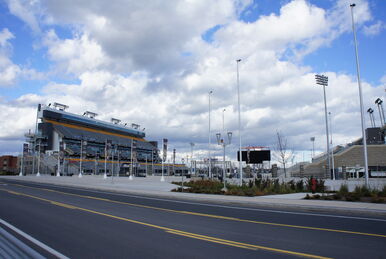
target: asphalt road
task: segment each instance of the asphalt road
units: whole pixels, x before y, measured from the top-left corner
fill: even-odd
[[[386,258],[386,219],[344,216],[327,214],[316,214],[293,211],[289,212],[209,204],[176,201],[154,198],[87,190],[43,184],[13,182],[8,180],[0,180],[0,218],[67,257],[74,258],[257,258],[301,257],[316,258]],[[46,250],[42,255],[47,256]]]

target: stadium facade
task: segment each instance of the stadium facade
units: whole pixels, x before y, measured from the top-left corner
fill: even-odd
[[[55,102],[54,106],[38,104],[36,134],[25,134],[34,155],[29,160],[27,155],[24,164],[26,173],[30,172],[34,173],[38,171],[42,173],[68,175],[76,174],[80,172],[87,174],[104,174],[145,176],[146,174],[161,174],[161,159],[159,155],[158,142],[154,141],[147,141],[145,133],[138,124],[122,124],[120,120],[112,118],[110,123],[96,119],[97,114],[92,112],[85,112],[82,116],[65,111],[69,107]],[[164,175],[171,174],[178,172],[186,174],[188,170],[185,165],[173,163],[165,166]],[[35,159],[36,155],[40,159]]]

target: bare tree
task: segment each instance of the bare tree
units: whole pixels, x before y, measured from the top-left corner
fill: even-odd
[[[275,147],[275,151],[274,155],[280,164],[283,166],[285,177],[287,177],[286,170],[286,165],[294,156],[294,152],[293,150],[288,148],[287,138],[281,133],[278,131],[276,131],[277,138],[277,142]]]

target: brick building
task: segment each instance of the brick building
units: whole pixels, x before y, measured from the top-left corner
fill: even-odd
[[[19,157],[6,155],[7,156],[0,156],[0,174],[15,174],[17,173],[18,165],[18,158]]]

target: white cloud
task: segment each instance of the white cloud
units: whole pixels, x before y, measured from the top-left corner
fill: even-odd
[[[34,80],[38,80],[44,78],[45,76],[44,74],[33,69],[26,67],[22,67],[18,65],[13,63],[11,59],[12,50],[12,46],[9,41],[10,40],[16,37],[5,27],[0,33],[0,87],[6,87],[13,86],[17,80],[21,78]]]
[[[379,34],[382,30],[386,28],[386,25],[381,21],[377,21],[377,22],[373,24],[368,26],[364,26],[363,29],[363,33],[367,36],[374,36]]]
[[[99,44],[92,40],[85,33],[81,36],[76,36],[72,39],[67,39],[63,40],[59,39],[54,31],[51,30],[46,33],[44,40],[44,45],[48,47],[48,55],[51,60],[57,62],[59,71],[63,71],[66,73],[78,76],[86,71],[92,71],[104,65],[108,65],[108,58],[104,54]]]
[[[73,75],[80,83],[66,84],[53,81],[44,87],[41,95],[24,95],[15,102],[2,105],[8,115],[13,112],[25,118],[34,118],[36,103],[58,102],[68,104],[71,112],[81,113],[87,109],[99,113],[101,119],[119,118],[123,121],[138,123],[145,127],[149,139],[161,139],[167,136],[173,145],[190,154],[189,142],[196,142],[196,153],[205,155],[208,121],[208,91],[213,89],[212,104],[212,138],[214,143],[216,132],[222,129],[222,112],[225,107],[225,128],[234,132],[234,140],[237,136],[236,58],[242,58],[240,65],[240,81],[243,133],[243,145],[273,146],[276,130],[281,130],[298,150],[309,149],[309,138],[314,135],[321,150],[324,146],[324,109],[322,88],[315,85],[312,68],[299,65],[298,61],[304,56],[329,43],[350,29],[350,12],[348,1],[338,1],[331,10],[324,10],[305,1],[299,0],[290,1],[281,8],[280,13],[261,17],[254,22],[248,23],[238,20],[238,15],[250,2],[233,2],[229,0],[215,1],[180,1],[154,2],[128,1],[118,2],[94,1],[91,6],[88,1],[41,1],[44,22],[49,25],[71,26],[74,34],[72,38],[61,39],[52,28],[44,33],[43,43],[47,50],[47,56],[61,73]],[[327,90],[328,106],[334,117],[335,143],[345,143],[361,135],[356,80],[350,75],[325,71],[330,80]],[[367,3],[359,0],[355,11],[360,25],[372,18]],[[364,82],[363,87],[367,106],[381,91]],[[201,38],[202,34],[217,25],[223,25],[213,36],[213,42],[206,42]],[[0,128],[0,140],[21,134]],[[23,104],[28,104],[26,110],[16,110]],[[20,129],[27,130],[29,126],[20,123]],[[234,152],[236,144],[229,148]]]
[[[37,7],[38,1],[34,0],[5,0],[8,4],[9,9],[12,14],[18,17],[28,25],[34,33],[40,33],[40,28],[37,20],[35,16],[37,12]]]

